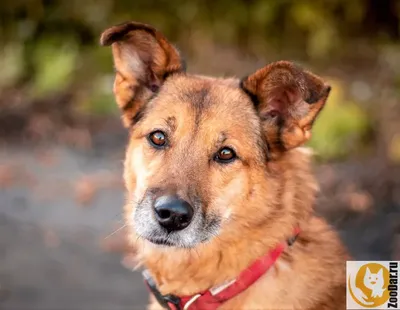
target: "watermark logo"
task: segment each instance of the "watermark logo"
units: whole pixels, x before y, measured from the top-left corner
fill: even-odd
[[[400,309],[400,305],[398,301],[398,279],[399,261],[348,261],[346,266],[347,304],[347,309]]]

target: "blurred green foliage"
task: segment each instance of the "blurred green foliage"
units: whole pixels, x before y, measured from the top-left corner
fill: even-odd
[[[261,63],[255,59],[267,61],[279,58],[292,58],[323,68],[328,64],[357,60],[378,51],[381,46],[398,42],[400,35],[400,4],[395,0],[196,0],[177,0],[173,1],[159,0],[85,0],[14,0],[0,2],[0,37],[2,44],[0,51],[0,94],[9,89],[23,89],[25,104],[34,104],[42,99],[51,98],[58,94],[69,93],[79,113],[105,115],[117,112],[112,96],[112,63],[110,49],[99,47],[98,40],[101,33],[108,26],[128,20],[142,21],[154,25],[181,48],[189,62],[204,71],[221,74],[235,72],[242,75]],[[371,122],[371,117],[352,99],[347,98],[344,91],[346,85],[338,83],[338,94],[331,98],[317,125],[311,145],[315,147],[324,159],[344,157],[360,143]],[[217,47],[252,59],[248,64],[243,60],[241,67],[228,63],[213,67],[207,55],[214,56]]]
[[[33,78],[33,82],[32,89],[35,95],[41,96],[45,96],[52,92],[65,88],[72,82],[73,72],[77,65],[78,55],[78,47],[74,44],[66,44],[61,42],[58,44],[49,40],[40,40],[36,45],[32,56],[35,75]]]
[[[332,86],[332,90],[326,105],[320,115],[313,128],[313,133],[312,138],[309,144],[316,152],[317,156],[325,160],[343,157],[362,148],[363,138],[368,132],[370,125],[368,115],[360,106],[350,100],[345,98],[343,84],[338,81],[330,81],[330,85]]]

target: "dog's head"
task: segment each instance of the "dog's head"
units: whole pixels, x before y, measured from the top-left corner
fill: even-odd
[[[219,79],[186,74],[184,63],[177,49],[167,41],[163,35],[151,26],[131,22],[109,28],[102,34],[101,45],[112,45],[116,74],[114,89],[117,102],[122,111],[123,122],[130,131],[130,138],[125,161],[125,180],[128,191],[128,222],[138,236],[153,243],[178,247],[195,247],[200,243],[239,234],[247,229],[272,220],[285,209],[280,200],[283,170],[279,169],[283,156],[310,139],[312,124],[323,107],[331,89],[321,79],[289,62],[283,61],[270,64],[241,80],[233,79]]]

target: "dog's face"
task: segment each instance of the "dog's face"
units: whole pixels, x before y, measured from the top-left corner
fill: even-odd
[[[114,87],[117,102],[123,112],[123,120],[131,133],[125,161],[125,180],[128,191],[127,221],[136,235],[154,244],[177,247],[192,248],[202,243],[225,237],[272,219],[280,207],[276,198],[279,193],[279,176],[274,175],[269,168],[269,163],[278,160],[282,154],[302,144],[309,139],[312,124],[324,104],[330,89],[321,79],[287,62],[274,63],[241,80],[208,78],[186,74],[179,52],[160,33],[150,26],[136,23],[127,23],[105,30],[101,40],[103,45],[112,44],[114,60],[117,72]]]
[[[250,184],[254,180],[260,180],[260,176],[253,174],[263,170],[266,163],[259,121],[252,104],[247,95],[238,87],[238,83],[229,84],[224,81],[210,80],[182,75],[176,75],[169,77],[157,94],[147,105],[141,118],[133,126],[127,157],[128,182],[135,185],[131,194],[134,207],[131,218],[137,233],[153,242],[188,247],[192,247],[201,242],[206,241],[220,232],[223,222],[229,220],[232,215],[251,198],[249,193],[258,184]]]

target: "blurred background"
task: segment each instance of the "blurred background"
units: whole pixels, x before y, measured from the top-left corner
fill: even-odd
[[[139,274],[130,270],[130,260],[123,237],[122,206],[125,200],[122,179],[122,163],[127,135],[120,123],[119,114],[112,95],[113,69],[110,49],[98,46],[99,36],[106,27],[129,20],[140,21],[154,25],[179,47],[187,59],[189,72],[202,74],[243,76],[272,61],[283,59],[296,61],[327,79],[333,87],[332,94],[314,129],[311,145],[316,151],[315,170],[322,188],[316,210],[336,226],[355,259],[400,259],[400,2],[395,0],[195,0],[191,1],[111,0],[2,0],[0,6],[0,309],[47,309],[51,310],[122,309],[143,309],[148,297]]]

